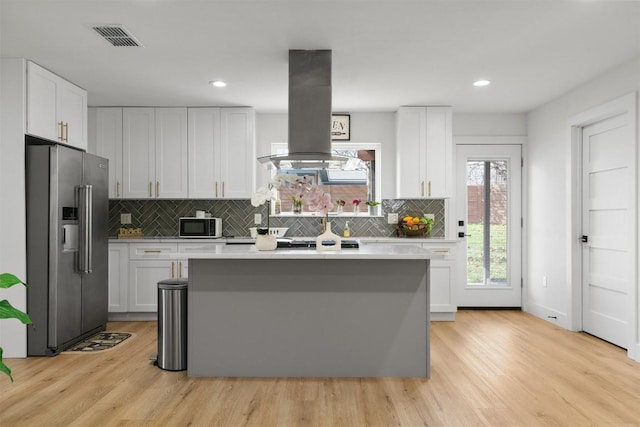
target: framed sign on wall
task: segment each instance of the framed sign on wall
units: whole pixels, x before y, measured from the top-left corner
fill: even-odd
[[[350,114],[332,114],[331,131],[331,136],[332,140],[350,141]]]

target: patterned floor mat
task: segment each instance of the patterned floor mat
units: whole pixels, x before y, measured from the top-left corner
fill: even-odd
[[[113,332],[109,331],[107,332],[101,332],[84,340],[65,351],[62,353],[92,353],[109,350],[133,336],[133,333],[119,332]]]

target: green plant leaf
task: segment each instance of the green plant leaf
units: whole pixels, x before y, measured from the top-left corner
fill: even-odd
[[[20,320],[24,324],[28,324],[32,323],[30,317],[25,313],[15,308],[6,300],[2,300],[0,303],[0,319],[7,319],[14,318]]]
[[[11,371],[8,366],[3,363],[2,358],[3,350],[0,346],[0,372],[6,374],[11,380],[12,383],[13,381],[13,377],[12,379]]]
[[[1,274],[0,275],[0,288],[8,288],[13,286],[17,284],[23,284],[27,286],[24,282],[14,275],[9,273],[3,273]]]

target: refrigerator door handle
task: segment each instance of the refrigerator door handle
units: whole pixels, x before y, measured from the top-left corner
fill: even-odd
[[[92,185],[79,185],[80,228],[81,232],[79,258],[79,269],[81,273],[92,273],[92,208],[93,190]]]

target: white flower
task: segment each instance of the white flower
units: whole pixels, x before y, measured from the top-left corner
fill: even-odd
[[[267,200],[271,200],[274,196],[272,190],[262,187],[261,187],[252,195],[251,202],[252,206],[257,207],[263,205]]]

